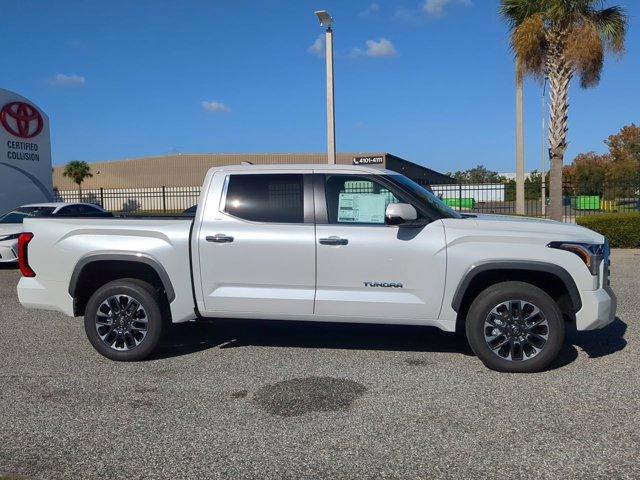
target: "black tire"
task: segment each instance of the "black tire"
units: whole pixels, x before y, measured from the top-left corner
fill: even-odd
[[[565,324],[557,304],[548,294],[536,286],[523,282],[510,281],[497,284],[487,288],[476,297],[469,309],[466,321],[466,332],[468,341],[473,351],[488,368],[501,372],[522,373],[531,373],[543,370],[557,357],[564,342]],[[531,315],[535,310],[531,306],[539,308],[541,315]],[[528,321],[521,320],[529,317]],[[501,348],[494,348],[502,344]]]
[[[86,335],[94,348],[102,355],[112,360],[119,361],[137,361],[145,359],[155,351],[161,339],[163,330],[163,318],[161,302],[158,292],[154,287],[146,282],[136,279],[120,279],[109,283],[98,289],[90,298],[86,307],[84,321]],[[103,342],[96,324],[101,306],[108,298],[119,297],[131,299],[139,304],[144,315],[139,314],[140,318],[146,320],[146,334],[140,338],[134,338],[134,335],[143,335],[138,332],[130,332],[124,335],[112,346],[108,345],[117,333],[113,333]],[[114,329],[110,327],[100,327],[102,334]],[[143,326],[141,321],[132,320],[139,327]]]

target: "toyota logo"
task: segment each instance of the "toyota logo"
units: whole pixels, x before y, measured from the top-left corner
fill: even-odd
[[[22,138],[31,138],[36,136],[42,131],[44,124],[43,118],[36,108],[24,102],[11,102],[3,106],[0,112],[0,121],[5,129],[14,136]]]

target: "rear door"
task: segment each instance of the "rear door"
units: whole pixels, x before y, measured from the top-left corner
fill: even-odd
[[[419,227],[389,226],[385,224],[385,211],[388,204],[393,202],[412,203],[401,190],[378,175],[346,174],[316,174],[315,179],[315,200],[318,223],[316,229],[317,255],[317,284],[315,314],[319,316],[339,317],[356,321],[360,318],[402,322],[438,318],[445,285],[446,255],[443,223],[438,220],[431,222],[423,218],[425,224]]]
[[[252,173],[250,168],[238,172],[220,173],[223,177],[217,180],[221,190],[218,195],[211,191],[204,209],[201,227],[198,234],[198,245],[201,281],[206,314],[231,316],[312,315],[315,290],[315,229],[313,221],[313,192],[311,171],[296,171],[292,172],[271,170],[265,173]],[[211,199],[220,199],[219,203]]]

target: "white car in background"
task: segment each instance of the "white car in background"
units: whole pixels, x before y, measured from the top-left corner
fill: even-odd
[[[100,207],[96,205],[83,203],[50,203],[34,204],[22,206],[0,217],[0,263],[10,263],[17,262],[17,252],[18,238],[23,229],[23,222],[24,218],[38,217],[112,217],[113,215]]]

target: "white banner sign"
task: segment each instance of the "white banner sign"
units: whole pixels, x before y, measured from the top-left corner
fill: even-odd
[[[4,89],[0,89],[0,215],[18,206],[30,203],[52,201],[52,179],[50,137],[48,116],[35,105],[24,97]]]

